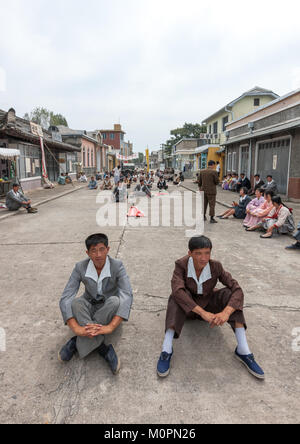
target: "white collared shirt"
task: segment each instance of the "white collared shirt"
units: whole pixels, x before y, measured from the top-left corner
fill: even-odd
[[[199,295],[203,295],[203,285],[204,283],[212,278],[210,264],[208,263],[206,267],[203,270],[200,276],[199,280],[198,280],[194,264],[193,258],[191,256],[188,263],[188,278],[193,278],[197,284],[198,289],[198,293]]]
[[[98,289],[97,291],[98,295],[102,295],[102,284],[104,279],[107,278],[111,277],[110,262],[109,257],[107,257],[105,265],[99,277],[98,274],[94,264],[92,260],[91,259],[88,265],[85,277],[87,278],[91,278],[93,280],[97,283]]]

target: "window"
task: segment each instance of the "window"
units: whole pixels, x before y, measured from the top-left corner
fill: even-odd
[[[237,171],[236,166],[236,154],[238,153],[234,152],[232,154],[232,170],[230,171],[235,172]]]
[[[86,150],[84,146],[82,153],[82,162],[84,168],[86,165]]]
[[[215,122],[213,125],[213,134],[218,134],[218,122]]]
[[[255,98],[254,101],[254,105],[255,107],[259,107],[260,105],[260,99],[259,98]]]
[[[226,124],[228,123],[229,119],[229,117],[227,116],[223,118],[222,121],[223,132],[227,131],[226,130]]]
[[[227,167],[227,171],[230,172],[232,171],[232,153],[228,153],[228,160]]]
[[[37,146],[21,144],[17,146],[20,151],[21,155],[19,159],[20,178],[22,179],[26,178],[37,177],[41,176],[41,159],[40,155],[41,151]]]
[[[105,133],[102,134],[104,141],[107,137],[107,134]]]
[[[110,134],[110,139],[113,140],[115,139],[115,134],[113,133]]]
[[[212,132],[212,125],[209,125],[209,134],[213,133]]]

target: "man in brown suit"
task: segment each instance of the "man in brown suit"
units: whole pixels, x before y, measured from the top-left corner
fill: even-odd
[[[219,177],[217,172],[215,168],[216,163],[213,161],[208,162],[208,169],[201,171],[199,177],[199,183],[198,181],[200,191],[204,191],[204,216],[206,221],[206,216],[208,205],[210,206],[210,216],[211,218],[210,223],[216,223],[218,222],[214,219],[215,215],[215,211],[217,191],[217,186],[219,183]]]
[[[207,321],[212,328],[220,327],[227,323],[231,326],[236,335],[238,346],[235,352],[235,357],[246,366],[249,372],[259,379],[264,379],[264,372],[258,365],[250,351],[246,337],[246,323],[243,312],[244,302],[244,294],[238,283],[229,273],[225,271],[220,263],[211,259],[212,243],[207,237],[201,236],[190,239],[188,256],[177,261],[172,281],[172,293],[169,299],[166,318],[166,333],[162,351],[157,368],[157,372],[160,377],[165,377],[169,375],[171,359],[173,355],[173,340],[180,337],[184,324],[187,319]],[[219,280],[226,287],[220,290],[215,289]]]

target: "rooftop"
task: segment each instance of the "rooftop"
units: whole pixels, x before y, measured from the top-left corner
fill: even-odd
[[[244,98],[246,97],[253,96],[273,96],[275,100],[276,99],[280,98],[277,94],[270,90],[265,89],[257,86],[255,86],[255,87],[246,92],[226,105],[218,111],[213,114],[205,119],[202,123],[204,124],[208,121],[215,117],[219,114],[227,110],[225,109],[231,108],[238,102]]]

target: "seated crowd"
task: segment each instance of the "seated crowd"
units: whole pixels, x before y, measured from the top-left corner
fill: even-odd
[[[253,189],[256,197],[252,200],[249,194],[253,191],[245,187],[240,188],[240,197],[239,202],[233,202],[233,206],[218,217],[224,220],[232,216],[237,219],[243,220],[243,224],[247,232],[261,230],[265,232],[260,236],[263,240],[272,238],[274,234],[292,234],[295,230],[295,224],[292,209],[287,207],[282,201],[281,197],[274,194],[274,190],[277,191],[277,186],[271,175],[267,177],[267,183],[259,187],[256,185],[261,184],[260,178],[257,174],[255,184]],[[298,243],[286,248],[288,249],[300,249],[300,224],[298,225],[298,232],[294,236]]]

